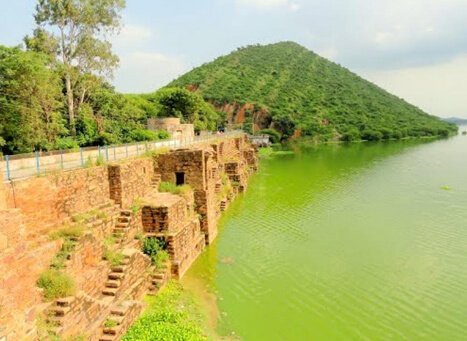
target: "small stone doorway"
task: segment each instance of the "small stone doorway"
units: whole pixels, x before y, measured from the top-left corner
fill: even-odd
[[[181,186],[185,184],[185,173],[183,172],[176,172],[175,174],[176,180],[176,184],[177,186]]]

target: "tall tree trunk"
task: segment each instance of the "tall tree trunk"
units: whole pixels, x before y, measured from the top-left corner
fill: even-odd
[[[70,132],[72,136],[76,136],[75,118],[74,109],[74,100],[73,91],[71,83],[71,78],[69,74],[68,73],[65,77],[66,85],[66,92],[67,98],[68,112],[69,118]]]

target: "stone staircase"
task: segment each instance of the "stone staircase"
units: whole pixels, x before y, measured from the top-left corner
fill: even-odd
[[[132,217],[132,211],[128,210],[120,210],[120,215],[117,219],[117,221],[113,229],[113,230],[112,234],[116,241],[116,242],[120,243],[124,241],[126,238],[130,230],[130,225]]]
[[[220,204],[220,208],[221,212],[223,212],[227,209],[228,203],[226,199],[225,199],[221,201]]]
[[[125,272],[128,266],[130,257],[128,255],[124,255],[124,258],[121,265],[111,267],[111,271],[108,276],[107,282],[105,284],[105,288],[102,292],[103,295],[110,296],[116,296],[117,293],[125,276]]]
[[[158,192],[161,181],[161,175],[159,174],[154,174],[154,175],[151,180],[151,187],[156,190],[157,190]]]
[[[120,304],[115,306],[111,308],[110,313],[107,318],[104,322],[102,326],[102,330],[101,335],[98,340],[101,341],[112,341],[119,340],[123,335],[134,320],[140,313],[142,310],[142,304],[136,301],[125,301]]]
[[[167,283],[170,278],[170,264],[168,261],[166,264],[159,269],[155,269],[153,274],[151,275],[150,279],[150,283],[147,294],[150,295],[156,295],[161,288]]]
[[[221,190],[222,184],[219,182],[218,181],[215,185],[215,193],[218,194],[222,191]]]
[[[63,326],[65,317],[67,313],[69,313],[72,308],[72,305],[75,300],[75,297],[67,297],[65,298],[61,298],[56,300],[51,307],[47,309],[47,321],[50,326],[50,331],[54,333],[54,334],[58,334]]]

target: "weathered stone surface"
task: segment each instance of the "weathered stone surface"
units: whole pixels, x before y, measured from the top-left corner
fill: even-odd
[[[6,185],[7,207],[12,208],[17,208],[22,210],[27,234],[32,236],[41,234],[49,229],[62,224],[73,215],[87,211],[109,203],[110,197],[107,166],[85,169],[80,169],[53,174],[39,178],[30,178],[13,182]]]
[[[153,160],[150,158],[143,158],[141,159],[132,160],[121,164],[109,165],[109,174],[110,198],[123,207],[131,207],[135,199],[146,196],[152,189],[152,180],[154,176],[154,171]]]
[[[58,323],[57,332],[62,337],[84,335],[88,340],[119,339],[143,309],[138,300],[148,291],[153,294],[172,276],[181,277],[207,244],[213,241],[217,233],[217,220],[237,193],[246,189],[248,178],[256,167],[256,153],[244,138],[231,138],[189,149],[179,150],[152,158],[139,158],[124,163],[58,173],[39,178],[32,178],[0,185],[0,339],[5,336],[10,340],[38,340],[38,335],[35,320],[46,308],[51,314],[49,318]],[[40,273],[47,269],[61,246],[62,241],[50,241],[48,232],[71,225],[83,226],[86,230],[85,235],[77,240],[75,248],[66,262],[64,271],[74,279],[77,289],[76,296],[57,300],[47,307],[42,300],[42,292],[35,286]],[[150,259],[141,253],[141,242],[135,238],[144,231],[149,236],[163,238],[167,241],[170,260],[164,269],[151,271]],[[176,172],[184,173],[183,179],[194,191],[181,196],[157,192],[160,181],[177,182]],[[112,267],[110,263],[103,259],[106,248],[123,254],[121,265]],[[103,328],[106,318],[118,316],[118,326],[110,331]],[[116,242],[111,246],[106,244],[112,235]]]

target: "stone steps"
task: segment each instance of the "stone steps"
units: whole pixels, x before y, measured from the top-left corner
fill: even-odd
[[[120,210],[120,215],[117,219],[117,221],[114,227],[112,232],[112,236],[115,238],[118,243],[122,243],[126,238],[130,229],[131,219],[132,221],[132,211],[130,210]]]
[[[102,330],[101,335],[98,340],[101,341],[114,341],[120,339],[123,335],[131,322],[140,312],[141,308],[139,308],[133,303],[126,301],[110,309],[110,313],[104,321],[102,325]],[[111,325],[105,325],[111,321]]]

